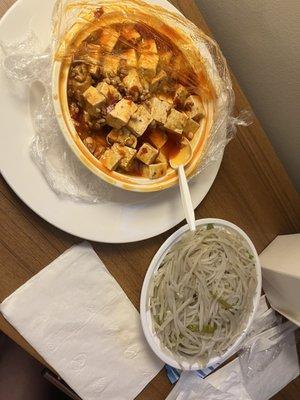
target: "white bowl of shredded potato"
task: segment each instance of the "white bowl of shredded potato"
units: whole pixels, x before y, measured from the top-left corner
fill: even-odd
[[[223,362],[236,352],[251,326],[261,293],[261,270],[258,255],[252,242],[245,232],[232,223],[219,219],[203,219],[196,221],[197,228],[195,233],[190,232],[187,225],[179,229],[163,244],[154,257],[146,274],[142,289],[140,307],[142,327],[147,340],[154,353],[167,364],[182,370],[196,370]]]

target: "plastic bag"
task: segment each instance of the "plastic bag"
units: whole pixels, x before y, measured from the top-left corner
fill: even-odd
[[[50,49],[42,49],[39,41],[34,32],[30,32],[25,38],[18,42],[8,44],[1,43],[2,67],[10,81],[10,88],[14,96],[21,97],[24,101],[28,102],[35,132],[36,133],[30,145],[30,154],[34,161],[41,171],[53,191],[59,196],[78,201],[83,201],[91,203],[110,201],[118,201],[120,191],[101,181],[79,162],[68,146],[62,134],[58,125],[52,102],[51,85],[52,59],[52,53]]]
[[[257,374],[267,368],[270,363],[278,357],[282,349],[286,344],[285,338],[295,331],[298,327],[289,321],[282,324],[277,325],[258,334],[247,341],[242,352],[239,357],[244,378],[245,378],[246,383]]]
[[[299,375],[299,363],[297,355],[297,351],[294,332],[298,327],[289,321],[276,326],[260,334],[249,343],[239,357],[239,362],[244,386],[253,400],[265,400],[269,399]]]
[[[235,396],[230,393],[226,393],[219,390],[205,380],[200,378],[199,376],[192,372],[183,372],[180,377],[180,379],[166,399],[167,400],[199,400],[203,399],[208,400],[240,400],[240,398]]]
[[[32,33],[26,39],[14,44],[1,44],[4,55],[2,65],[7,75],[11,80],[16,93],[21,94],[20,84],[28,96],[37,98],[34,104],[30,103],[33,122],[36,133],[30,148],[33,159],[45,177],[49,185],[58,195],[79,201],[94,202],[116,201],[135,202],[143,201],[144,197],[131,194],[120,194],[120,190],[102,181],[81,164],[69,148],[64,139],[57,123],[52,103],[51,74],[53,56],[62,58],[72,56],[68,46],[69,34],[76,25],[83,29],[91,23],[91,14],[96,20],[101,17],[103,8],[108,7],[111,12],[120,12],[128,20],[134,20],[139,12],[144,12],[162,23],[181,29],[185,34],[187,38],[191,38],[197,46],[202,58],[202,69],[197,72],[202,75],[206,83],[202,88],[204,97],[212,90],[215,96],[213,120],[209,138],[206,140],[201,159],[195,175],[222,156],[225,146],[233,136],[238,124],[248,124],[250,116],[245,114],[239,118],[233,118],[232,113],[234,102],[234,95],[226,62],[217,44],[189,21],[181,16],[158,7],[133,0],[124,1],[94,0],[85,1],[77,0],[58,0],[54,8],[53,17],[53,36],[48,49],[41,50],[37,37]],[[191,61],[195,55],[195,48],[190,46],[183,46],[182,50]]]
[[[187,41],[177,38],[177,44],[185,57],[193,66],[198,75],[202,75],[204,84],[201,88],[201,96],[211,96],[214,92],[214,115],[210,134],[204,149],[195,175],[200,172],[213,162],[219,159],[223,152],[226,145],[234,136],[237,125],[249,125],[251,117],[249,112],[243,111],[239,117],[233,117],[234,95],[231,80],[226,61],[221,52],[217,43],[208,36],[191,22],[179,14],[171,12],[158,6],[147,4],[140,1],[126,0],[121,2],[112,0],[93,1],[69,0],[63,0],[58,2],[54,20],[54,51],[58,59],[70,58],[74,59],[75,53],[74,47],[69,46],[71,32],[77,33],[94,23],[94,15],[100,21],[104,12],[108,12],[107,19],[111,16],[120,15],[127,21],[144,23],[143,18],[146,18],[142,13],[147,13],[147,25],[148,24],[164,31],[164,25],[174,27],[186,35]],[[85,63],[96,63],[91,53],[91,57],[85,57]],[[194,46],[190,46],[188,40],[192,39]],[[181,73],[182,80],[189,79]],[[201,65],[197,62],[201,53]],[[168,73],[172,74],[171,67]],[[162,45],[167,45],[167,42]]]

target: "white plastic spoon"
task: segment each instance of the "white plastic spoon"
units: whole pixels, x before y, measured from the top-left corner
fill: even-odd
[[[181,195],[181,199],[186,219],[188,224],[191,231],[196,231],[195,220],[195,215],[188,184],[185,173],[184,166],[187,165],[191,158],[192,154],[192,149],[190,143],[186,138],[182,138],[181,143],[181,147],[178,153],[169,160],[170,164],[173,169],[178,170],[179,182],[180,191]]]

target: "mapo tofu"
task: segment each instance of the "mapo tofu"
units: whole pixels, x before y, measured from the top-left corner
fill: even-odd
[[[126,174],[141,176],[150,179],[159,179],[168,172],[170,155],[180,149],[180,140],[184,136],[191,141],[200,127],[200,121],[205,115],[201,97],[197,85],[186,84],[193,81],[194,73],[181,52],[170,40],[144,24],[132,22],[112,25],[95,31],[83,41],[74,54],[68,78],[68,97],[70,113],[79,136],[87,151],[108,170]]]

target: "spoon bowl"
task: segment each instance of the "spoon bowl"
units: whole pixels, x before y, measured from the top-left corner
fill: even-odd
[[[180,147],[179,152],[170,158],[169,162],[171,167],[175,170],[179,168],[180,165],[184,166],[188,164],[192,156],[192,148],[190,142],[184,137],[183,137],[180,142]]]
[[[181,195],[181,199],[186,219],[188,223],[189,227],[191,231],[196,231],[194,208],[192,202],[188,184],[186,177],[184,166],[188,164],[192,156],[192,150],[190,142],[184,137],[180,140],[180,148],[177,154],[171,157],[169,161],[172,168],[178,171],[180,191]]]

